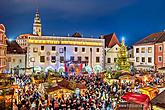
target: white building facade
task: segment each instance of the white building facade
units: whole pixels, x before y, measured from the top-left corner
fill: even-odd
[[[51,68],[52,69],[55,71],[59,71],[60,68],[66,68],[66,66],[68,70],[66,71],[72,71],[68,69],[73,69],[73,71],[81,72],[82,67],[88,66],[92,68],[99,65],[103,70],[104,68],[104,39],[85,38],[71,37],[65,37],[47,36],[29,36],[27,42],[28,43],[27,50],[27,66],[28,68],[33,67],[38,67],[42,69],[43,71],[47,72],[47,70]],[[80,66],[81,64],[81,68]]]
[[[104,68],[112,68],[110,69],[115,70],[116,66],[117,57],[118,55],[118,50],[120,46],[117,44],[111,48],[105,48],[106,54],[106,67]]]
[[[134,65],[136,69],[141,70],[141,69],[144,70],[151,70],[149,69],[154,68],[154,59],[155,61],[154,56],[154,45],[135,45],[133,46],[134,54]]]

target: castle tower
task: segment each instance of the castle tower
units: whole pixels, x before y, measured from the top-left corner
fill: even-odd
[[[33,34],[36,35],[41,36],[42,34],[41,24],[41,20],[39,15],[39,11],[37,9],[35,16],[33,26]]]

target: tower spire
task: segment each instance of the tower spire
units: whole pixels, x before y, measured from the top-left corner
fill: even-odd
[[[42,34],[41,21],[38,8],[36,10],[33,26],[33,34],[36,35],[41,36]]]

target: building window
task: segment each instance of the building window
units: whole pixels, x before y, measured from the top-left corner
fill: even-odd
[[[33,52],[35,52],[35,54],[38,50],[38,48],[33,48]]]
[[[45,62],[45,56],[40,56],[40,62]]]
[[[85,48],[83,46],[82,51],[83,52],[85,52]]]
[[[8,60],[8,62],[11,62],[11,57],[9,57]]]
[[[158,59],[159,62],[162,62],[162,56],[159,56]]]
[[[20,59],[19,62],[22,63],[22,59]]]
[[[52,51],[55,51],[56,49],[56,47],[54,46],[52,46]]]
[[[136,48],[136,53],[139,53],[139,48]]]
[[[64,63],[64,57],[62,56],[60,56],[60,63]]]
[[[107,63],[111,63],[111,58],[107,58]]]
[[[145,48],[141,48],[141,53],[145,53]]]
[[[77,57],[79,62],[80,60],[81,62],[81,57],[80,56]]]
[[[90,59],[87,57],[85,57],[85,61],[88,61]]]
[[[44,46],[41,46],[41,50],[44,50]]]
[[[142,57],[142,62],[145,62],[145,57]]]
[[[148,57],[148,63],[152,63],[152,57]]]
[[[159,51],[162,52],[162,46],[159,46]]]
[[[78,47],[75,47],[75,52],[79,51],[78,50]]]
[[[152,47],[148,47],[148,53],[152,53]]]
[[[71,56],[70,59],[72,61],[74,61],[74,56]]]
[[[117,58],[114,58],[114,62],[116,63],[117,62]]]
[[[96,52],[99,52],[99,48],[96,48]]]
[[[137,62],[141,61],[139,59],[141,58],[137,57],[136,58],[136,62]]]
[[[56,56],[51,56],[51,62],[54,63],[56,62]]]
[[[15,59],[13,59],[13,62],[15,62]]]
[[[96,63],[99,63],[100,61],[100,57],[96,57]]]
[[[63,48],[59,48],[59,53],[63,53]]]
[[[115,49],[118,50],[118,48]]]

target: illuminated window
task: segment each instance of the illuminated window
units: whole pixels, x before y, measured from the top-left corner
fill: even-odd
[[[55,51],[56,49],[56,47],[54,46],[52,46],[52,51]]]
[[[107,63],[111,63],[111,58],[107,58]]]
[[[152,53],[152,47],[148,47],[148,53]]]
[[[152,63],[152,57],[148,57],[148,63]]]
[[[96,57],[96,63],[99,63],[100,61],[100,57]]]
[[[136,53],[139,53],[139,48],[136,48]]]
[[[137,62],[141,61],[139,59],[141,58],[137,57],[136,58],[136,62]]]
[[[59,52],[62,53],[63,53],[63,48],[59,48]]]
[[[15,59],[13,59],[13,62],[15,62]]]
[[[33,50],[33,51],[35,54],[38,50],[39,49],[34,47]]]
[[[41,50],[44,50],[44,46],[41,46]]]
[[[75,47],[75,52],[79,51],[78,50],[78,47]]]
[[[96,52],[99,52],[99,48],[96,48]]]
[[[45,62],[45,56],[40,56],[40,62]]]
[[[142,62],[145,62],[145,57],[142,57]]]
[[[54,63],[56,62],[56,56],[51,56],[51,62]]]
[[[8,62],[11,62],[11,57],[9,57],[8,60]]]
[[[82,51],[83,52],[85,52],[85,48],[83,46]]]
[[[141,53],[145,53],[145,48],[141,48]]]

